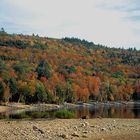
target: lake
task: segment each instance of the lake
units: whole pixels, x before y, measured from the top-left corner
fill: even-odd
[[[140,102],[134,103],[128,104],[130,103],[124,103],[115,102],[111,103],[98,103],[78,105],[71,108],[67,108],[69,107],[65,106],[65,110],[66,109],[74,113],[74,118],[80,118],[83,116],[88,116],[88,118],[140,118]],[[58,110],[51,110],[47,111],[39,109],[40,110],[25,110],[23,111],[19,110],[15,111],[11,111],[0,113],[0,119],[22,119],[26,118],[30,119],[41,118],[55,118],[55,112]]]

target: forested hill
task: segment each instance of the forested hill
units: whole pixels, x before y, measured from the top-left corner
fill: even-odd
[[[3,29],[0,33],[0,101],[4,101],[6,102],[11,101],[31,103],[40,102],[54,103],[67,102],[87,101],[91,100],[100,101],[133,100],[140,100],[140,52],[135,49],[130,49],[126,50],[124,49],[108,48],[101,45],[97,45],[91,42],[74,38],[55,39],[44,37],[40,37],[36,35],[29,36],[25,35],[7,34]]]

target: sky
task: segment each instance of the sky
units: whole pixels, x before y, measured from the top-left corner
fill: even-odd
[[[140,0],[0,0],[0,28],[2,27],[9,33],[15,33],[30,34],[34,33],[43,36],[51,37],[55,38],[72,37],[76,37],[90,41],[94,42],[95,44],[99,44],[106,45],[109,47],[119,47],[124,48],[135,47],[140,50]]]

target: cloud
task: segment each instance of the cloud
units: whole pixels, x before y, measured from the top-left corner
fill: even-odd
[[[140,15],[135,15],[137,16],[130,16],[127,18],[133,21],[140,21]]]
[[[140,1],[138,0],[116,0],[118,1],[113,0],[103,1],[104,0],[99,0],[99,2],[98,6],[100,6],[108,9],[125,11],[129,12],[134,11],[139,11],[140,9]]]
[[[140,35],[136,32],[140,30],[140,24],[139,20],[140,12],[140,6],[139,0],[107,0],[109,1],[101,0],[42,0],[23,0],[25,1],[17,0],[1,0],[0,7],[0,26],[5,28],[7,31],[20,33],[20,32],[29,34],[34,33],[45,36],[56,37],[60,38],[67,36],[71,36],[83,38],[90,40],[96,43],[99,43],[113,47],[136,47],[140,49],[140,41],[139,39]]]

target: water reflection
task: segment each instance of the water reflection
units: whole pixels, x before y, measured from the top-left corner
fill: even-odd
[[[134,104],[133,111],[136,118],[140,118],[140,104]]]
[[[75,116],[75,118],[81,118],[83,116],[88,116],[90,118],[96,118],[100,117],[105,118],[140,118],[140,103],[130,104],[109,104],[105,103],[107,104],[97,104],[85,106],[78,106],[74,108],[70,109],[69,110],[74,112]],[[42,112],[38,110],[39,111],[34,111],[14,112],[11,111],[7,112],[0,113],[0,119],[13,119],[30,118],[34,118],[36,114],[40,118],[52,118],[56,117],[54,115],[55,111],[49,111],[45,112],[45,111]]]
[[[88,107],[82,107],[82,106],[78,108],[72,110],[75,112],[76,116],[76,118],[81,118],[81,117],[86,115],[87,116],[90,118],[95,118],[99,117],[106,118],[140,118],[140,104],[135,104],[131,105],[118,105],[120,106],[112,105],[100,105]]]

